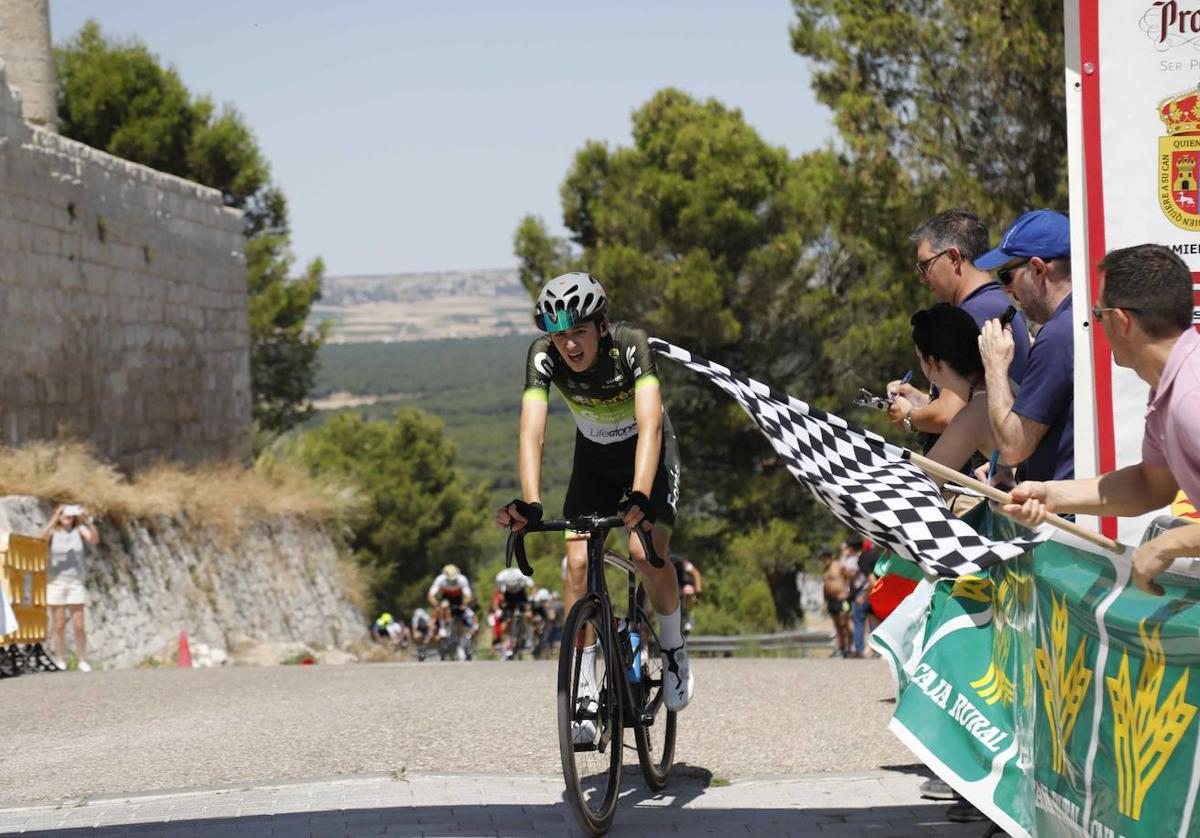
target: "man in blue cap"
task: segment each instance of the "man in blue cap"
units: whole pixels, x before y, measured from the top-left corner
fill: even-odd
[[[1015,347],[1010,327],[1001,327],[998,320],[990,320],[983,326],[979,346],[985,369],[989,419],[1002,462],[1020,466],[1019,477],[1026,480],[1061,480],[1074,478],[1073,443],[1074,340],[1072,307],[1069,220],[1065,215],[1049,210],[1036,210],[1020,216],[1004,233],[999,246],[976,260],[977,268],[996,271],[998,279],[1031,322],[1040,325],[1017,396],[1013,396],[1008,373]]]

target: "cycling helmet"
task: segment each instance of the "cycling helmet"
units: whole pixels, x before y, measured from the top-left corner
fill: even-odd
[[[449,580],[453,580],[458,578],[460,574],[459,568],[456,565],[448,564],[442,568],[442,572],[447,578]]]
[[[536,327],[545,332],[561,332],[575,327],[587,321],[599,321],[607,312],[608,298],[601,284],[592,275],[582,272],[571,272],[553,278],[544,285],[535,304],[534,319]]]

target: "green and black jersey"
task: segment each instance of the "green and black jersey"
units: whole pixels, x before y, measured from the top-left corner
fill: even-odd
[[[635,413],[635,391],[641,387],[658,384],[656,363],[645,332],[623,321],[611,323],[608,337],[601,340],[601,356],[592,368],[582,373],[573,372],[555,348],[550,335],[544,335],[533,341],[528,354],[524,399],[547,400],[551,383],[559,391],[574,416],[580,434],[590,442],[606,445],[636,437],[638,431]]]
[[[551,383],[559,391],[574,416],[578,429],[571,477],[564,502],[564,515],[568,518],[591,513],[610,514],[631,487],[636,459],[638,428],[635,412],[635,391],[644,386],[658,386],[657,367],[645,332],[619,320],[610,326],[609,335],[601,340],[601,356],[592,368],[581,374],[571,370],[547,334],[535,340],[529,349],[524,399],[547,400]],[[674,524],[679,494],[680,467],[677,443],[664,408],[659,462],[649,497],[657,513],[657,525],[669,528]]]

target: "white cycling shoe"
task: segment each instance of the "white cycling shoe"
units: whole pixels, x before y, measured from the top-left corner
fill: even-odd
[[[685,708],[692,698],[694,691],[694,681],[685,645],[672,649],[662,649],[662,687],[664,702],[668,710],[677,712]]]

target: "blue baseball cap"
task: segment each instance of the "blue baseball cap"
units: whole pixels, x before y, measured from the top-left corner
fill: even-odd
[[[1027,258],[1038,257],[1046,261],[1070,257],[1070,227],[1068,217],[1058,212],[1044,209],[1029,212],[1021,216],[1004,231],[999,246],[974,260],[975,267],[990,272],[1015,258]]]

